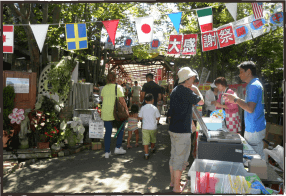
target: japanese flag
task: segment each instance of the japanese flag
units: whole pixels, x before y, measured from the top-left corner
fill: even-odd
[[[153,22],[154,20],[152,16],[147,16],[149,17],[143,17],[137,18],[135,19],[137,32],[139,41],[139,43],[150,42],[152,41],[153,33]]]
[[[13,52],[14,46],[13,48],[14,42],[14,26],[3,25],[3,53],[13,53]]]

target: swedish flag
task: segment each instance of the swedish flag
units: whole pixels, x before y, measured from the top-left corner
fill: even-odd
[[[66,24],[65,26],[66,32],[67,50],[74,50],[87,49],[88,47],[87,43],[86,24],[80,24],[74,23],[72,24]]]

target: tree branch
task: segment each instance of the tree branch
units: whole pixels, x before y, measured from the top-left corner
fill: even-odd
[[[21,12],[16,8],[14,4],[8,4],[6,5],[10,8],[11,12],[13,12],[14,15],[18,15],[18,16],[23,18],[23,16]]]

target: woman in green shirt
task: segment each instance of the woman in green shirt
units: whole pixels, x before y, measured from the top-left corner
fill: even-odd
[[[104,87],[101,92],[101,97],[103,102],[102,104],[101,117],[104,122],[105,130],[104,142],[105,146],[105,158],[109,158],[110,154],[111,154],[110,150],[111,138],[113,123],[115,123],[117,128],[117,129],[121,126],[123,122],[121,122],[115,121],[113,114],[115,101],[116,95],[115,97],[116,78],[116,74],[112,72],[110,72],[107,76],[107,83]],[[122,131],[118,134],[117,138],[116,147],[114,153],[117,154],[125,154],[126,152],[127,151],[122,148],[122,143],[123,131]],[[119,102],[123,105],[128,113],[128,109],[124,98],[123,88],[119,85],[117,85],[117,97],[119,98]]]

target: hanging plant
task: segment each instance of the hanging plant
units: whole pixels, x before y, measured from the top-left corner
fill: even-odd
[[[66,59],[62,59],[57,65],[53,65],[51,66],[51,70],[48,74],[48,81],[50,82],[51,86],[50,92],[55,93],[56,93],[62,98],[66,99],[68,96],[70,89],[71,74],[75,66],[75,61],[71,58],[64,58]]]

